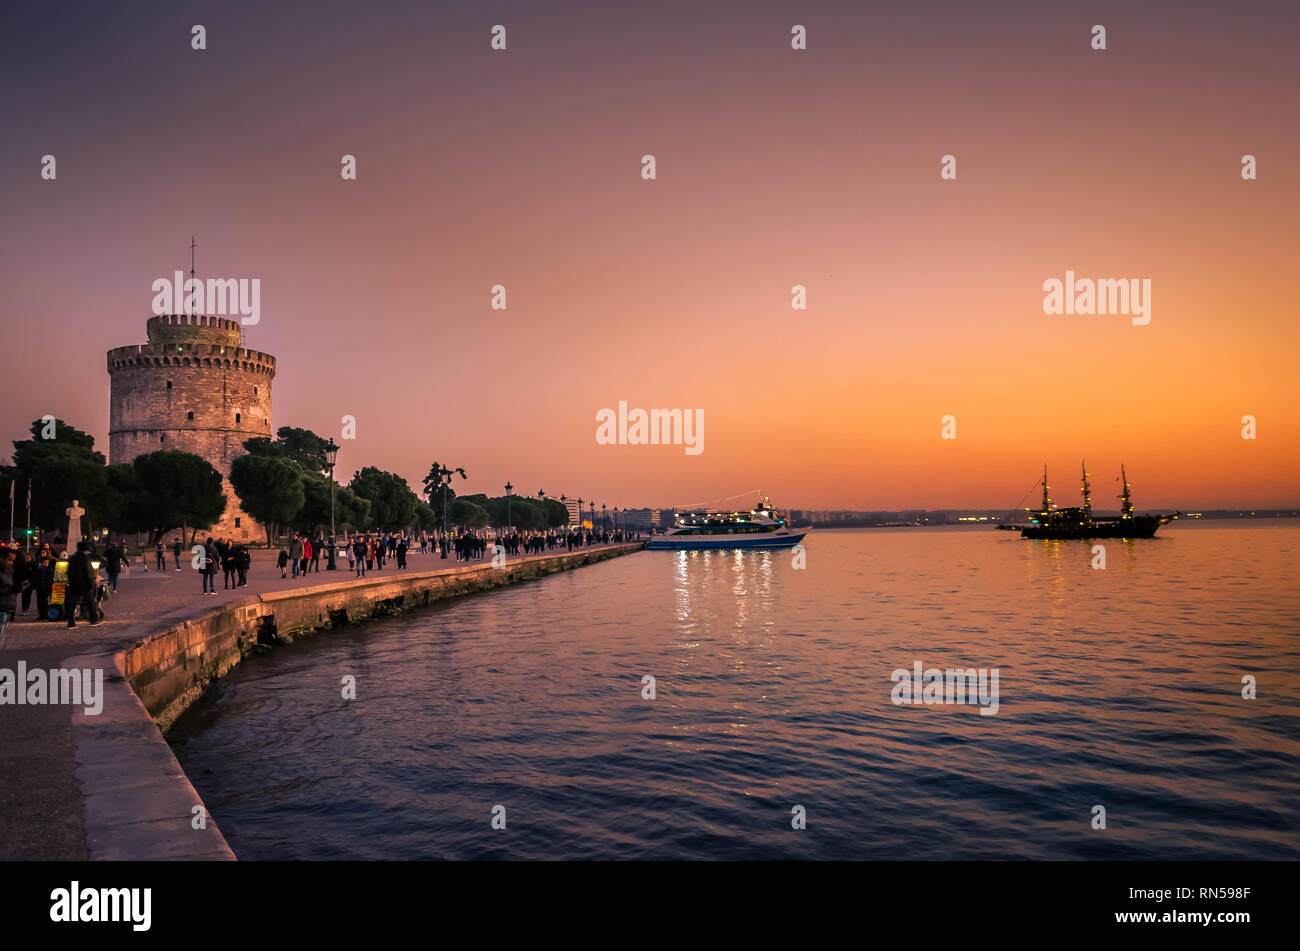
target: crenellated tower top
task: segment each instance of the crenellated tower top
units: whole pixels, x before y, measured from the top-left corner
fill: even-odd
[[[240,347],[242,332],[240,323],[233,319],[200,315],[169,314],[151,317],[147,322],[147,339],[150,344],[184,344],[188,343],[235,347]]]

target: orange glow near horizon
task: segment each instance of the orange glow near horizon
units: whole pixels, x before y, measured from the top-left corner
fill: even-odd
[[[198,234],[198,275],[262,279],[262,323],[246,330],[247,345],[276,355],[273,421],[338,437],[342,415],[356,416],[358,438],[339,452],[339,476],[368,464],[398,472],[416,489],[434,459],[469,471],[457,492],[563,493],[613,505],[664,506],[761,489],[783,510],[1015,507],[1046,462],[1057,502],[1076,504],[1079,460],[1087,458],[1099,508],[1112,508],[1123,461],[1140,510],[1300,506],[1300,384],[1297,67],[1289,37],[1266,4],[1231,13],[1190,9],[1176,21],[1103,2],[1084,19],[1032,8],[1005,25],[963,5],[875,15],[834,3],[811,22],[806,54],[788,50],[789,11],[760,8],[743,20],[667,3],[653,11],[584,10],[580,22],[513,5],[510,52],[494,58],[474,13],[414,11],[356,24],[339,11],[252,28],[253,8],[214,14],[208,33],[227,38],[204,60],[158,45],[157,27],[113,26],[117,55],[36,81],[44,55],[63,41],[47,24],[18,67],[35,85],[0,153],[9,381],[2,437],[22,438],[31,420],[52,412],[107,444],[107,348],[143,342],[153,280],[188,266],[189,234]],[[1086,278],[1150,278],[1153,318],[1044,316],[1042,283],[1070,269]],[[618,405],[703,409],[705,452],[691,457],[679,446],[598,446],[595,413]],[[1088,23],[1107,22],[1112,46],[1102,55],[1087,48]],[[58,155],[58,181],[39,180],[42,153]],[[357,155],[358,181],[339,180],[340,155]],[[1258,156],[1259,181],[1241,180],[1242,154]],[[957,181],[940,180],[940,156],[957,156]],[[656,155],[658,180],[640,180],[642,154]],[[791,310],[792,285],[807,286],[808,310]],[[489,308],[494,284],[507,287],[507,310]],[[1257,418],[1258,439],[1241,439],[1243,415]],[[957,439],[940,439],[943,416],[956,417]]]

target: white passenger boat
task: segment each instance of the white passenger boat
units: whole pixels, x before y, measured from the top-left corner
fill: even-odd
[[[748,512],[686,513],[678,515],[673,526],[663,534],[652,536],[646,545],[647,549],[758,549],[787,548],[799,544],[806,535],[806,530],[791,528],[785,517],[772,508],[764,497],[755,508]]]

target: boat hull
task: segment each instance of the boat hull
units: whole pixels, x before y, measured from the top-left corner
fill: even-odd
[[[1080,525],[1033,525],[1020,527],[1023,538],[1065,540],[1125,538],[1153,538],[1159,527],[1174,519],[1169,516],[1137,516],[1132,518],[1101,521]]]
[[[652,550],[751,549],[779,549],[792,547],[800,543],[807,533],[803,531],[781,535],[751,538],[743,538],[736,536],[699,537],[691,538],[679,536],[654,536],[646,543],[646,548]]]

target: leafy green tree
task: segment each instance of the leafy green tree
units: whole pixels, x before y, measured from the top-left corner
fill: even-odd
[[[299,466],[285,458],[249,454],[235,459],[231,467],[230,481],[244,511],[263,524],[266,530],[268,547],[273,547],[276,527],[292,522],[298,515],[304,504],[303,474]]]
[[[132,462],[148,520],[156,530],[164,531],[177,527],[190,534],[191,545],[198,530],[208,528],[219,520],[226,508],[227,498],[222,488],[222,475],[206,460],[194,454],[180,451],[159,451],[136,457]]]
[[[541,509],[535,501],[530,498],[512,495],[507,499],[504,495],[487,500],[487,509],[492,525],[503,528],[509,526],[517,530],[533,530],[541,527],[546,523]]]
[[[430,532],[439,529],[441,516],[426,502],[422,500],[417,500],[416,507],[416,522],[421,530]]]
[[[322,473],[327,470],[326,449],[330,441],[307,429],[285,426],[278,429],[276,441],[285,456],[299,465],[307,472]]]
[[[357,472],[349,486],[356,495],[371,502],[370,514],[373,524],[381,529],[396,529],[409,527],[415,520],[417,498],[403,477],[372,467],[365,467]]]
[[[539,503],[542,510],[544,528],[555,528],[564,526],[568,524],[569,514],[565,505],[556,499],[546,498]]]
[[[25,510],[27,486],[31,487],[33,524],[49,530],[66,527],[66,510],[75,498],[86,511],[84,526],[102,527],[120,503],[109,494],[105,457],[95,450],[93,437],[57,419],[36,419],[29,428],[33,438],[14,442],[12,469],[15,473],[15,507]]]
[[[458,498],[453,501],[449,516],[453,524],[469,529],[481,529],[489,524],[489,514],[486,508],[466,498]]]
[[[329,527],[331,518],[330,503],[330,482],[328,477],[305,471],[300,473],[304,495],[304,504],[294,521],[294,527],[301,531],[311,532]],[[369,520],[370,503],[356,495],[350,488],[336,484],[334,488],[334,520],[336,527],[359,529],[366,528]]]
[[[441,473],[443,467],[435,461],[423,481],[424,494],[430,506],[441,516],[445,505],[449,506],[456,494],[449,484],[443,484]],[[462,480],[467,478],[465,470],[460,467],[449,469],[449,473],[452,477],[459,475]]]
[[[151,500],[141,485],[133,464],[126,463],[109,466],[107,472],[109,492],[113,498],[114,512],[107,516],[106,524],[119,533],[138,533],[149,532],[151,542],[159,528],[151,518]],[[163,529],[173,527],[164,525]]]
[[[265,457],[284,458],[285,454],[284,448],[278,443],[267,437],[254,437],[244,441],[243,447],[248,454]]]

